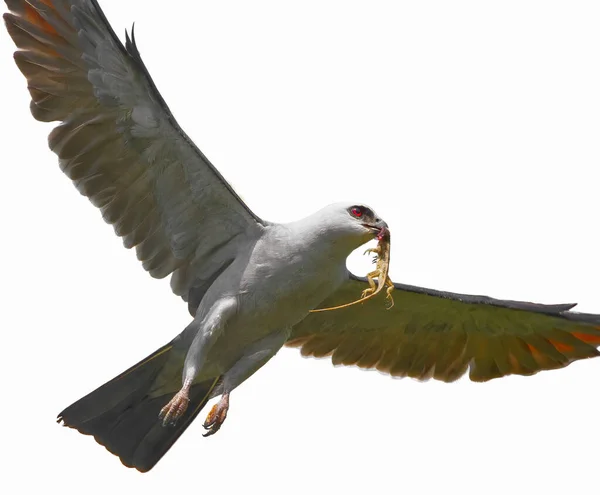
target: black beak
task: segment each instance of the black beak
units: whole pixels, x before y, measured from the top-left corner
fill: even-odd
[[[388,224],[384,221],[380,219],[376,219],[376,223],[375,226],[380,229],[382,229],[384,228],[389,230]]]
[[[377,235],[378,238],[383,235],[389,235],[389,231],[388,224],[384,221],[380,219],[375,219],[375,223],[369,224],[364,223],[363,226],[364,226],[372,230],[373,230],[374,234],[378,234]]]

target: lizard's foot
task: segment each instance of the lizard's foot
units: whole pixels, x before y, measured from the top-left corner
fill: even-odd
[[[386,300],[388,300],[388,304],[386,309],[391,309],[394,305],[394,301],[392,296],[391,293],[395,288],[395,287],[392,282],[392,286],[390,284],[386,290]],[[391,281],[388,282],[391,283]]]
[[[189,396],[189,389],[183,387],[171,400],[168,404],[163,407],[159,413],[159,417],[162,421],[162,426],[167,426],[170,424],[174,424],[182,417],[186,410],[190,401]]]
[[[363,299],[368,296],[372,294],[374,291],[374,290],[370,288],[366,288],[368,289],[363,290],[361,295],[361,299]]]
[[[203,426],[208,431],[202,435],[206,437],[213,435],[220,429],[226,419],[229,406],[229,393],[224,393],[219,402],[215,404],[207,416]]]
[[[379,255],[381,254],[381,249],[378,245],[377,247],[367,249],[364,253],[364,255],[372,253]]]

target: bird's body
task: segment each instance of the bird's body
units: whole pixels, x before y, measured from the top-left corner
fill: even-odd
[[[128,248],[134,248],[143,268],[156,278],[171,276],[171,290],[186,301],[193,320],[178,336],[146,358],[66,408],[58,417],[64,424],[96,438],[127,465],[146,472],[156,464],[213,396],[221,396],[204,423],[208,435],[217,432],[226,418],[231,392],[262,366],[284,345],[301,347],[302,355],[331,358],[333,363],[378,369],[391,375],[453,382],[468,371],[471,380],[484,381],[512,374],[531,375],[539,371],[564,367],[576,360],[600,355],[600,315],[572,312],[573,304],[544,305],[438,291],[385,281],[389,292],[393,287],[395,305],[388,311],[375,297],[356,304],[346,304],[368,290],[367,280],[353,276],[345,267],[346,256],[369,240],[389,234],[387,224],[364,204],[336,203],[294,223],[278,224],[264,221],[251,211],[176,122],[145,67],[132,35],[123,46],[95,0],[5,0],[10,12],[4,15],[7,29],[18,47],[14,61],[27,79],[33,117],[44,122],[60,122],[49,135],[49,146],[58,156],[61,169],[96,207]],[[374,277],[387,274],[389,250],[384,255]],[[340,310],[316,312],[312,310],[341,306]],[[378,292],[369,278],[370,290]]]
[[[220,274],[207,291],[195,313],[194,323],[182,335],[181,348],[189,348],[196,333],[204,328],[213,326],[211,318],[221,320],[222,327],[211,346],[197,380],[207,379],[225,373],[241,356],[247,347],[276,332],[290,333],[293,326],[306,317],[308,313],[338,288],[347,277],[346,260],[348,253],[363,243],[361,238],[338,239],[332,243],[330,237],[336,237],[336,231],[332,223],[337,217],[333,214],[345,209],[346,205],[333,205],[299,221],[287,224],[271,224],[262,229],[260,238],[249,240],[241,246],[234,262]],[[368,240],[370,236],[366,235],[363,240]]]

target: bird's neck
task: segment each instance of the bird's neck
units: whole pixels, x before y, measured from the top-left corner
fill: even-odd
[[[360,246],[361,242],[354,237],[340,235],[340,233],[333,230],[324,225],[315,224],[304,219],[299,221],[288,224],[284,226],[289,232],[295,244],[302,247],[302,249],[312,253],[319,253],[319,256],[327,259],[331,262],[339,262],[345,264],[346,258],[350,255],[352,251]]]

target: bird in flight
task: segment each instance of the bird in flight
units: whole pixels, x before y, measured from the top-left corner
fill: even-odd
[[[531,375],[539,371],[564,367],[576,360],[600,355],[600,315],[573,312],[573,304],[546,305],[445,292],[391,282],[387,276],[390,237],[388,225],[369,207],[360,203],[335,203],[293,223],[279,224],[262,220],[251,211],[177,123],[142,62],[133,34],[122,44],[113,31],[96,0],[5,0],[10,12],[3,14],[7,30],[18,48],[13,58],[24,76],[32,99],[30,109],[36,120],[59,123],[49,135],[49,146],[58,156],[61,169],[96,207],[128,248],[135,248],[144,269],[154,278],[170,277],[172,291],[187,302],[192,322],[169,343],[59,413],[60,423],[94,437],[127,466],[146,472],[158,462],[211,398],[221,396],[204,421],[207,436],[219,431],[228,413],[231,392],[273,357],[285,345],[300,348],[303,356],[330,357],[334,365],[355,365],[401,377],[454,381],[466,373],[476,382],[513,374]],[[354,249],[377,237],[380,257],[371,278],[356,277],[346,269],[346,258]],[[375,294],[385,286],[391,305]],[[351,304],[360,293],[370,294],[357,304]]]

